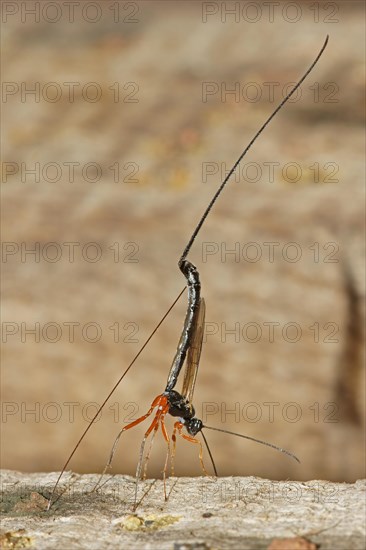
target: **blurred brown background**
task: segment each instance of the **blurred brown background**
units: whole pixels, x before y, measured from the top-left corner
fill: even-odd
[[[238,179],[232,181],[202,229],[189,257],[199,267],[207,309],[207,334],[195,395],[196,412],[210,425],[269,440],[298,454],[302,464],[251,442],[212,432],[207,433],[220,475],[260,475],[274,478],[352,480],[363,475],[364,419],[364,237],[363,138],[364,28],[362,4],[349,2],[299,3],[287,11],[284,3],[270,12],[265,3],[237,3],[241,12],[225,14],[222,2],[141,2],[80,2],[72,15],[62,3],[41,2],[41,11],[32,16],[15,3],[7,3],[3,33],[2,273],[3,277],[2,344],[2,467],[30,471],[59,470],[95,409],[90,403],[100,403],[185,283],[176,263],[194,227],[225,172],[282,97],[283,87],[299,78],[317,54],[328,33],[331,39],[322,59],[302,87],[300,99],[285,106],[243,162]],[[70,464],[76,472],[101,471],[120,426],[145,412],[155,396],[163,390],[187,306],[182,299],[115,394]],[[122,437],[114,465],[115,472],[134,473],[143,426]],[[176,468],[178,474],[201,475],[196,449],[180,440]],[[159,477],[165,457],[161,436],[156,440],[148,474]],[[207,82],[212,93],[203,100]],[[238,95],[224,93],[236,87]],[[212,254],[205,257],[208,242]]]

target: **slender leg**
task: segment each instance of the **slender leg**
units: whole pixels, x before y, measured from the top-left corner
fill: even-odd
[[[164,418],[165,420],[165,415],[166,413],[162,414],[162,415],[160,424],[164,438],[167,444],[167,450],[165,462],[163,472],[163,476],[164,494],[165,500],[166,502],[168,498],[166,488],[166,474],[168,462],[168,460],[170,453],[170,442],[168,434],[166,428]]]
[[[140,448],[139,460],[137,465],[135,477],[135,489],[134,500],[133,511],[135,511],[137,507],[137,500],[138,486],[141,473],[141,469],[144,452],[144,449],[147,436],[146,437],[146,433],[142,441]]]
[[[158,410],[151,424],[148,429],[145,433],[140,447],[139,460],[137,465],[136,474],[135,494],[134,499],[134,503],[133,510],[135,511],[137,507],[137,502],[138,486],[141,476],[143,460],[145,444],[148,437],[152,431],[156,432],[163,419],[165,415],[168,411],[169,407],[167,400],[165,396],[159,396],[153,402],[154,404],[157,400]],[[164,424],[163,434],[165,439],[166,431],[165,426]]]
[[[178,422],[174,423],[174,428],[176,428],[180,436],[186,440],[192,443],[198,444],[200,449],[199,454],[199,458],[203,472],[206,474],[204,475],[210,476],[206,469],[204,465],[203,458],[203,450],[202,443],[196,438],[192,436],[188,435],[182,433],[183,425],[182,423]]]
[[[101,475],[92,492],[96,491],[100,485],[102,479],[107,471],[111,466],[118,444],[120,438],[123,433],[128,430],[136,426],[142,422],[152,414],[153,410],[156,406],[159,406],[162,399],[161,394],[155,398],[146,414],[140,417],[134,421],[123,427],[118,434],[114,442],[112,449],[110,453],[109,459]]]
[[[144,460],[144,464],[143,468],[142,479],[144,480],[146,479],[147,471],[147,467],[150,456],[152,449],[153,444],[156,433],[157,432],[159,427],[159,423],[156,423],[155,427],[152,433],[152,438],[151,436],[149,448]]]
[[[175,463],[176,445],[176,435],[177,429],[176,425],[174,425],[174,429],[172,434],[172,438],[173,444],[171,454],[171,476],[174,476],[175,473],[174,468]]]

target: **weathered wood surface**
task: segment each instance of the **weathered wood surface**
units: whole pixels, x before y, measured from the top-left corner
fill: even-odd
[[[50,491],[57,477],[57,473],[39,474],[26,474],[6,470],[2,471],[2,548],[77,549],[103,550],[108,548],[196,550],[215,549],[255,550],[259,549],[282,550],[342,550],[349,549],[360,550],[365,548],[365,479],[352,484],[321,481],[298,482],[272,481],[254,477],[200,478],[175,478],[168,480],[169,500],[164,502],[163,481],[149,480],[141,484],[141,494],[146,493],[135,514],[132,514],[134,478],[119,475],[109,479],[100,492],[89,493],[98,479],[98,475],[79,475],[68,472],[63,478],[57,493],[58,499],[49,512],[44,511]]]

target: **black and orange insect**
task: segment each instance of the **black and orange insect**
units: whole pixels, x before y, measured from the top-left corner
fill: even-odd
[[[173,303],[114,386],[83,433],[67,460],[56,482],[49,500],[48,510],[52,504],[57,486],[71,459],[90,428],[109,399],[181,296],[187,287],[188,291],[188,305],[182,332],[170,370],[164,391],[153,400],[149,409],[145,414],[121,429],[114,443],[109,459],[102,476],[111,465],[121,435],[126,431],[138,425],[154,414],[153,419],[145,433],[141,445],[136,474],[134,509],[136,509],[138,484],[143,471],[145,475],[153,438],[160,429],[167,444],[167,455],[163,472],[165,480],[169,456],[174,462],[177,435],[199,447],[199,457],[203,471],[207,474],[203,459],[203,445],[196,435],[201,434],[209,454],[216,477],[217,470],[203,430],[214,430],[254,441],[284,453],[299,462],[298,458],[292,453],[273,444],[252,437],[205,425],[195,414],[193,403],[193,396],[201,353],[205,319],[205,302],[201,294],[201,286],[198,269],[187,258],[196,237],[213,206],[243,158],[273,118],[300,86],[315,66],[327,46],[328,40],[327,36],[322,48],[311,65],[297,83],[264,123],[243,151],[218,189],[201,217],[179,260],[178,265],[186,280],[186,286]],[[165,423],[165,418],[168,414],[177,418],[170,438]],[[184,364],[183,383],[181,393],[175,389]],[[145,457],[145,444],[151,434],[150,448]]]

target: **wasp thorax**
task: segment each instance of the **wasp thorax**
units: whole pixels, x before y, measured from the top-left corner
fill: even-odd
[[[168,394],[169,414],[175,417],[180,417],[186,420],[193,419],[195,412],[194,407],[178,392],[172,389]]]

